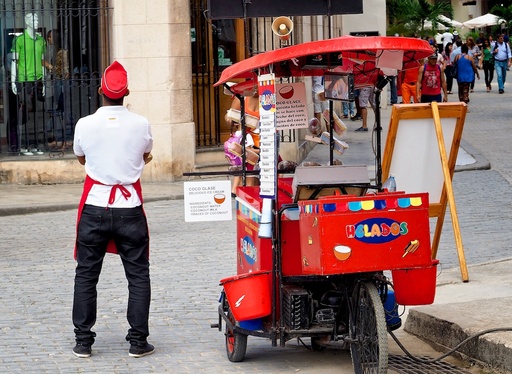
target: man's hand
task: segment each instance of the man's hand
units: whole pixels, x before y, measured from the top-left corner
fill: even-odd
[[[143,158],[146,165],[147,164],[153,159],[153,157],[151,153],[146,153],[148,154],[144,154]]]

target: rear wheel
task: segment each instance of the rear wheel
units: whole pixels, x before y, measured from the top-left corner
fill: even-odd
[[[247,346],[247,335],[236,332],[226,324],[226,331],[225,336],[226,350],[228,359],[232,362],[240,362],[244,360],[246,352]],[[235,321],[230,311],[228,311],[228,317],[231,323],[235,325]]]
[[[311,337],[311,349],[314,351],[322,351],[326,349],[326,346],[321,344],[323,343],[321,342],[325,341],[325,338],[323,337]]]
[[[349,318],[349,327],[350,337],[352,341],[350,349],[355,374],[380,374],[387,373],[388,365],[388,348],[387,331],[384,308],[376,287],[372,282],[366,282],[358,285],[354,291],[352,301],[352,309]]]

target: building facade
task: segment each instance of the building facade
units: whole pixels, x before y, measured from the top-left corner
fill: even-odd
[[[184,172],[197,170],[200,154],[222,155],[222,144],[230,133],[223,120],[230,98],[212,87],[222,69],[255,53],[281,47],[279,39],[271,32],[272,18],[266,18],[211,21],[206,17],[208,0],[157,0],[145,2],[134,0],[0,0],[0,43],[2,54],[0,105],[0,183],[80,183],[84,177],[83,168],[72,154],[72,139],[74,126],[79,118],[95,111],[102,103],[97,93],[103,69],[114,60],[120,61],[129,73],[130,94],[125,100],[125,106],[149,119],[154,137],[153,161],[146,166],[143,176],[144,181],[172,181],[181,179]],[[385,2],[380,0],[363,0],[363,14],[351,15],[293,17],[294,29],[290,43],[294,44],[349,34],[386,33]],[[281,134],[283,158],[300,161],[309,150],[304,140],[305,130]],[[25,52],[33,50],[40,54],[38,43],[44,43],[44,55],[41,60]],[[30,77],[26,72],[42,64],[42,71]],[[35,29],[36,38],[28,39],[24,36],[31,28]],[[307,89],[310,113],[312,117],[311,90]],[[21,54],[30,59],[20,68]],[[48,31],[53,31],[52,42],[48,40]],[[305,78],[306,87],[310,88],[310,78]],[[28,16],[37,15],[37,24]],[[18,59],[13,66],[13,55]],[[13,81],[18,89],[13,91]]]

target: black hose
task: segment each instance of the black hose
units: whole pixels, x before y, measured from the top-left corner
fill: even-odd
[[[388,327],[388,332],[397,344],[407,356],[416,361],[421,363],[430,364],[437,362],[441,360],[450,355],[456,351],[462,346],[467,343],[471,340],[483,335],[496,332],[512,331],[512,327],[505,327],[501,328],[495,328],[484,330],[473,335],[467,338],[461,342],[452,349],[437,358],[429,360],[415,357],[400,343],[398,339]]]

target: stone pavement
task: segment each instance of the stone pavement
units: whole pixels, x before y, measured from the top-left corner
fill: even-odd
[[[150,230],[152,235],[151,250],[153,293],[150,340],[158,347],[155,355],[139,359],[127,357],[125,308],[126,304],[126,283],[120,262],[115,256],[107,256],[99,285],[98,321],[96,327],[98,336],[91,359],[76,359],[70,352],[73,345],[72,327],[70,322],[74,263],[72,256],[76,208],[82,185],[17,186],[0,184],[1,269],[3,277],[0,310],[0,330],[5,338],[0,358],[0,369],[8,373],[145,372],[210,373],[251,372],[350,372],[350,360],[346,351],[310,352],[295,341],[288,342],[286,348],[272,348],[265,339],[249,338],[247,360],[238,364],[229,363],[225,357],[223,334],[208,326],[216,321],[217,298],[220,292],[217,281],[236,272],[234,250],[235,224],[223,222],[185,223],[183,217],[183,182],[144,184]],[[440,346],[450,346],[479,331],[499,327],[512,327],[512,279],[510,275],[512,232],[512,205],[509,198],[512,180],[512,168],[508,152],[512,125],[510,100],[512,93],[485,92],[484,84],[480,80],[471,96],[470,111],[466,119],[462,148],[466,154],[454,176],[453,184],[466,261],[469,267],[469,283],[461,282],[450,216],[446,218],[438,254],[441,264],[435,304],[407,309],[406,330]],[[494,366],[512,370],[512,332],[501,332],[482,336],[476,343],[467,346],[469,356]],[[365,161],[357,149],[369,146],[370,133],[352,133],[361,124],[348,121],[349,129],[346,140],[352,146],[342,157],[345,163]],[[323,147],[317,146],[309,158],[325,156]],[[383,126],[389,118],[390,109],[383,109]],[[399,337],[408,340],[407,333],[400,328]],[[429,349],[422,347],[418,355]]]

